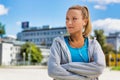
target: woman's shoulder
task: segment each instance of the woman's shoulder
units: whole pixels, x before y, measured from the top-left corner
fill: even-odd
[[[62,46],[65,42],[64,36],[58,36],[53,39],[53,43],[51,44],[62,44]]]
[[[54,38],[53,41],[57,41],[62,40],[63,36],[58,36]]]
[[[89,45],[93,45],[100,46],[99,42],[97,41],[96,37],[92,37],[94,38],[88,38],[89,44]]]
[[[69,37],[65,35],[60,35],[62,36],[58,36],[53,39],[53,41],[65,41],[63,40]]]

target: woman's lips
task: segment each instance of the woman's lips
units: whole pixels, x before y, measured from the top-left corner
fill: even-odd
[[[68,29],[73,29],[73,27],[68,27]]]

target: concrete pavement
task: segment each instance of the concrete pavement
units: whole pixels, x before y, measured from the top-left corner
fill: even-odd
[[[2,69],[4,68],[0,69],[0,80],[52,80],[52,78],[48,77],[47,73],[47,69]]]
[[[120,71],[114,71],[109,69],[111,68],[106,68],[103,73],[104,74],[100,75],[99,80],[120,80]]]
[[[47,73],[47,69],[46,68],[42,68],[42,69],[38,67],[33,67],[35,68],[30,67],[28,68],[0,68],[0,80],[51,80],[53,79],[49,77]],[[120,80],[120,71],[112,71],[108,68],[106,68],[103,73],[104,74],[100,75],[99,80]]]

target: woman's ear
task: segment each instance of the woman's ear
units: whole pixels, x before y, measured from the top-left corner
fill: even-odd
[[[88,22],[88,20],[86,19],[84,19],[83,24],[83,26],[86,26]]]

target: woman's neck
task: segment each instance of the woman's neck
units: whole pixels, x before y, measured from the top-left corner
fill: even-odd
[[[83,41],[84,39],[83,35],[77,34],[71,34],[70,36],[70,40],[74,42]]]
[[[84,44],[84,37],[82,35],[78,34],[74,35],[76,34],[72,35],[72,33],[69,38],[69,44],[74,48],[79,48],[83,46]]]

